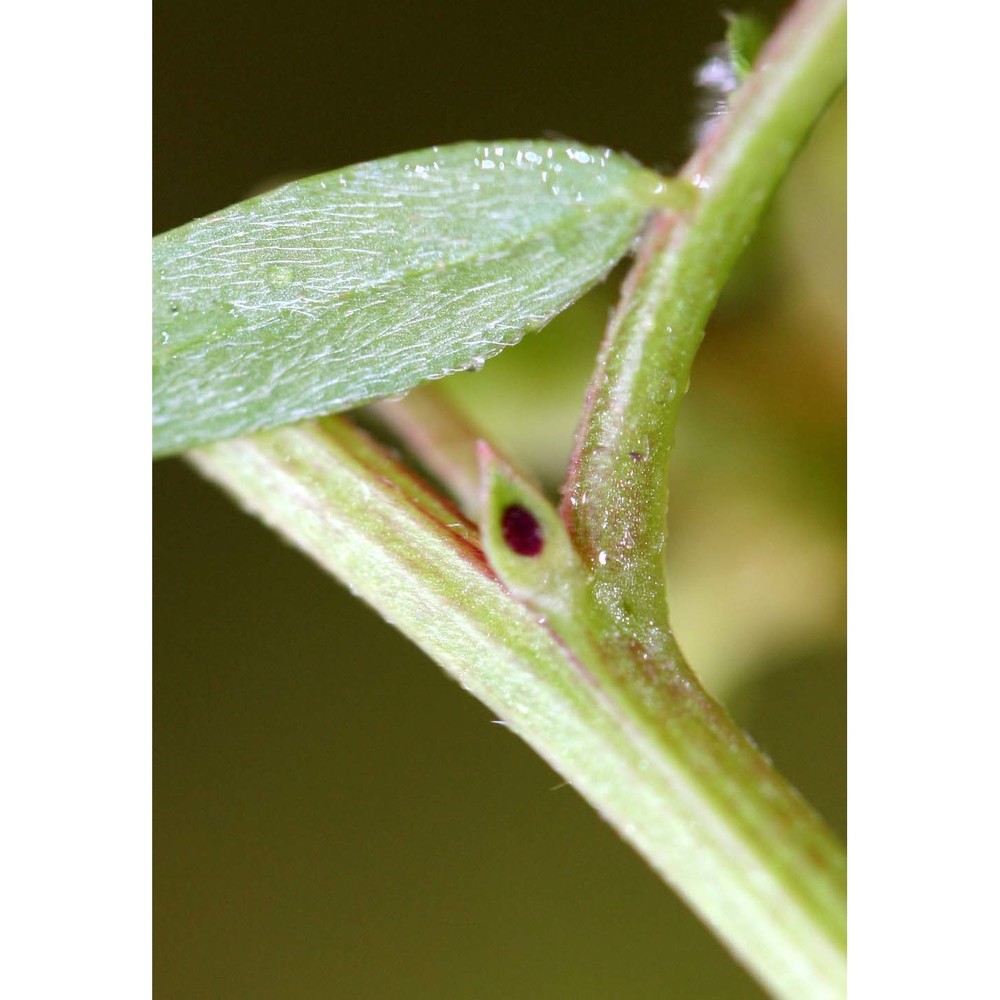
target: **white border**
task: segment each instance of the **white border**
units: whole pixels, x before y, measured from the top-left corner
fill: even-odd
[[[5,11],[0,48],[0,78],[4,107],[3,201],[2,416],[5,598],[0,644],[0,735],[3,799],[0,906],[5,919],[0,996],[141,997],[151,991],[151,776],[149,372],[146,328],[149,306],[151,22],[146,4],[17,4]]]
[[[996,292],[1000,255],[996,247],[998,162],[994,100],[998,15],[991,5],[950,4],[925,8],[855,4],[850,28],[849,231],[849,628],[850,996],[985,996],[996,990],[995,938],[998,879],[997,758],[998,592],[995,579],[1000,511],[997,465],[1000,394]]]

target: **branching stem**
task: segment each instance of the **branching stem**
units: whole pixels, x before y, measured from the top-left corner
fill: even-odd
[[[691,675],[669,631],[663,561],[668,461],[680,402],[705,325],[727,276],[793,156],[846,75],[844,0],[806,0],[794,9],[763,50],[725,117],[682,171],[697,196],[689,206],[654,212],[601,354],[580,431],[560,521],[542,496],[490,458],[493,483],[482,517],[501,516],[514,500],[561,544],[548,567],[568,597],[546,615],[546,573],[490,553],[505,536],[484,520],[482,532],[343,417],[307,422],[245,439],[221,442],[191,453],[194,464],[364,597],[494,711],[575,786],[689,903],[751,971],[776,995],[796,1000],[843,995],[845,975],[845,865],[843,849],[828,829]],[[413,444],[429,464],[436,439],[444,450],[437,476],[472,496],[467,440],[445,444],[437,431]]]

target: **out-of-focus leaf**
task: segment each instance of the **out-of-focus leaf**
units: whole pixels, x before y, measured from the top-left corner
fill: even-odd
[[[728,25],[726,35],[729,57],[737,81],[742,81],[749,72],[768,34],[768,27],[765,21],[756,14],[727,14]]]
[[[648,209],[663,190],[658,178],[624,156],[567,142],[503,141],[487,145],[467,143],[404,154],[297,181],[154,238],[153,452],[159,455],[399,394],[424,380],[477,366],[555,315],[601,278],[628,249]]]

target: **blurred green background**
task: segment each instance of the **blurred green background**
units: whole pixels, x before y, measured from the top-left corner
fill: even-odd
[[[374,613],[175,459],[154,464],[154,793],[155,987],[160,997],[737,998],[763,995],[676,898],[561,779]],[[559,134],[624,150],[668,171],[684,162],[699,105],[691,74],[725,29],[720,7],[697,4],[526,3],[377,5],[163,2],[154,7],[154,232],[171,228],[279,180],[435,143]],[[845,832],[845,100],[839,101],[818,130],[745,258],[705,338],[679,428],[671,479],[669,562],[674,629],[708,684],[838,831]],[[439,383],[555,492],[619,272],[544,330],[475,372]]]

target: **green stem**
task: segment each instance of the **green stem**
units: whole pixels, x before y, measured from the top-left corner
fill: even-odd
[[[763,50],[728,116],[683,172],[699,193],[689,210],[654,216],[609,337],[588,406],[563,513],[569,535],[539,493],[486,454],[491,481],[481,533],[458,511],[398,465],[377,444],[343,418],[327,418],[201,449],[189,456],[200,469],[355,590],[494,711],[585,796],[691,905],[757,977],[779,997],[840,997],[844,987],[844,853],[826,827],[690,674],[668,629],[663,563],[666,468],[679,403],[702,332],[721,285],[798,146],[844,76],[844,3],[818,0],[798,6]],[[547,531],[552,557],[539,574],[504,551],[502,526],[494,521],[513,501],[526,508]],[[551,607],[552,584],[566,597]]]
[[[844,850],[820,820],[695,680],[669,629],[665,565],[667,472],[679,409],[708,317],[734,264],[799,147],[846,77],[846,9],[842,0],[808,0],[795,8],[763,49],[731,108],[680,174],[700,193],[689,211],[656,213],[651,219],[604,343],[581,422],[560,513],[591,574],[593,629],[605,615],[603,665],[590,665],[622,721],[674,779],[702,800],[698,814],[708,819],[699,834],[707,865],[693,884],[669,872],[678,889],[763,982],[782,997],[834,996],[843,990],[846,910]],[[727,912],[713,906],[712,888],[726,884]]]
[[[605,341],[579,429],[570,476],[564,490],[563,515],[582,551],[594,567],[598,588],[617,614],[638,621],[661,621],[667,604],[663,556],[666,538],[667,468],[680,404],[688,386],[692,364],[709,316],[734,263],[752,235],[760,215],[821,112],[843,84],[846,74],[846,12],[844,0],[808,0],[794,8],[760,53],[755,66],[736,95],[731,109],[681,172],[701,193],[689,212],[653,215]]]
[[[385,429],[427,473],[453,496],[466,516],[475,519],[479,514],[481,479],[476,443],[485,437],[464,412],[451,402],[433,382],[418,387],[397,400],[384,400],[370,405],[361,413],[371,416],[376,424]]]
[[[839,886],[830,871],[842,873],[842,854],[814,816],[709,698],[680,672],[657,672],[640,704],[614,680],[625,664],[654,669],[641,648],[616,639],[609,621],[582,601],[570,623],[508,586],[483,551],[479,535],[460,513],[399,465],[378,444],[344,418],[333,417],[199,449],[188,456],[201,471],[367,600],[534,748],[605,817],[694,908],[755,973],[781,996],[836,996],[842,974],[842,934],[830,933],[823,887],[832,881],[835,911]],[[544,498],[511,472],[503,472],[510,494],[546,518]],[[562,574],[576,575],[574,550],[566,538]],[[554,534],[561,522],[553,510],[546,519]],[[545,585],[539,599],[546,602],[553,588]],[[667,715],[659,696],[669,693]]]

